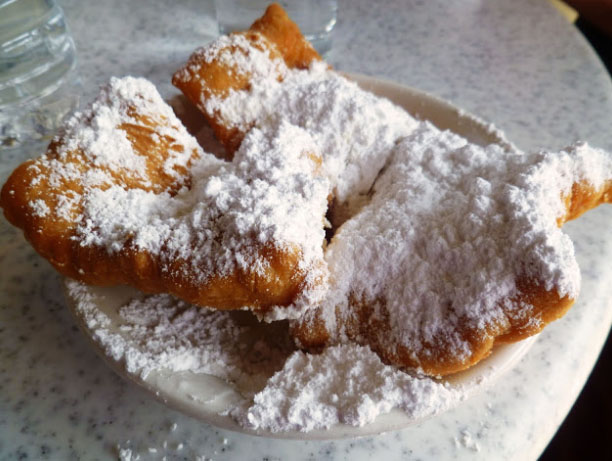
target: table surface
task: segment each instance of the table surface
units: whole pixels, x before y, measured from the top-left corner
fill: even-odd
[[[583,275],[582,294],[568,315],[545,329],[525,358],[496,385],[445,414],[399,431],[371,437],[323,442],[281,440],[243,435],[211,427],[161,405],[142,390],[116,376],[94,352],[66,309],[57,274],[29,248],[19,233],[0,217],[0,459],[116,459],[120,454],[145,459],[296,459],[370,459],[373,454],[388,459],[536,459],[562,422],[586,380],[612,324],[609,290],[612,275],[601,255],[612,254],[612,243],[602,239],[612,221],[612,207],[601,207],[566,228],[574,240]],[[428,91],[494,123],[517,145],[524,148],[559,148],[580,138],[612,151],[612,83],[604,68],[579,32],[547,3],[528,0],[503,1],[387,0],[372,8],[366,0],[340,1],[333,48],[326,59],[337,69],[376,76]],[[217,32],[212,2],[199,0],[133,2],[65,0],[61,2],[77,45],[85,102],[90,100],[111,75],[142,75],[152,80],[166,98],[176,93],[169,83],[171,73],[183,63],[194,48],[211,40]],[[0,181],[31,152],[0,153]]]

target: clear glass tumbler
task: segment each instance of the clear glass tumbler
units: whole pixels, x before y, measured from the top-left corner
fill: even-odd
[[[322,56],[332,47],[332,30],[336,24],[337,8],[337,0],[286,0],[278,2],[287,12],[291,19],[296,22],[305,36],[313,45]],[[220,34],[226,34],[238,30],[243,30],[249,27],[253,21],[262,15],[271,0],[215,0],[216,11]]]
[[[25,141],[44,139],[52,135],[64,117],[78,105],[78,76],[76,70],[76,55],[74,43],[67,28],[63,13],[53,0],[0,0],[0,149],[14,147]]]

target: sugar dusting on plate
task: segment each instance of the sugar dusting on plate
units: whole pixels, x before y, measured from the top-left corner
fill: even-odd
[[[288,334],[286,322],[261,324],[244,312],[215,311],[195,307],[168,295],[139,295],[111,310],[100,308],[105,303],[96,289],[68,279],[66,285],[69,297],[74,302],[76,311],[94,340],[104,351],[105,355],[122,364],[128,372],[145,380],[154,371],[207,374],[222,379],[240,393],[242,400],[223,411],[244,428],[274,432],[325,429],[339,423],[360,427],[395,408],[403,410],[410,419],[420,419],[443,411],[464,397],[463,390],[431,378],[415,376],[386,365],[365,346],[345,345],[328,348],[320,354],[307,354],[296,349]]]

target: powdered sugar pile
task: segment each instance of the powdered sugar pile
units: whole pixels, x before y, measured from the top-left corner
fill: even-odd
[[[323,307],[306,313],[297,333],[311,333],[316,338],[298,337],[304,345],[320,344],[321,330],[317,321],[323,317],[325,330],[333,337],[328,343],[355,341],[371,345],[391,362],[404,352],[417,367],[422,360],[468,362],[475,350],[510,326],[533,324],[534,332],[544,319],[523,297],[517,283],[532,283],[563,298],[576,299],[581,278],[569,238],[558,229],[558,221],[566,210],[562,197],[570,194],[573,183],[585,182],[596,189],[603,186],[603,179],[611,176],[609,158],[601,152],[578,146],[558,154],[525,154],[509,144],[480,147],[453,133],[441,132],[428,123],[418,123],[398,107],[363,90],[315,59],[307,70],[284,68],[282,58],[273,54],[273,44],[267,54],[244,37],[236,38],[241,52],[235,53],[226,38],[211,46],[203,56],[207,63],[218,61],[249,77],[249,86],[219,94],[203,93],[198,107],[228,128],[247,132],[253,126],[264,126],[282,119],[309,131],[322,154],[324,169],[332,184],[335,202],[330,220],[338,230],[325,254],[331,273],[331,288]],[[185,70],[178,79],[200,79],[196,69]]]
[[[581,143],[560,152],[537,152],[528,154],[509,147],[473,145],[454,133],[441,131],[425,121],[414,132],[399,143],[385,169],[375,183],[372,201],[340,228],[326,251],[332,286],[325,305],[319,312],[332,336],[332,342],[348,340],[345,326],[354,324],[353,316],[357,316],[363,336],[349,333],[351,340],[373,345],[377,350],[392,351],[404,347],[419,359],[438,357],[440,353],[457,360],[467,360],[473,351],[475,339],[486,340],[485,332],[506,327],[509,317],[541,322],[532,305],[513,301],[519,292],[518,281],[528,280],[562,297],[577,298],[580,284],[580,275],[571,240],[557,225],[568,212],[564,197],[571,196],[572,184],[584,184],[598,191],[612,175],[612,156]],[[355,300],[373,310],[366,319],[359,317],[361,309],[350,301]]]
[[[275,432],[288,430],[305,431],[329,427],[340,423],[355,426],[361,426],[373,422],[377,416],[388,413],[394,408],[402,409],[408,418],[417,419],[439,413],[461,398],[462,394],[460,390],[428,378],[413,376],[383,364],[378,356],[368,348],[352,344],[329,347],[321,355],[309,355],[298,350],[288,358],[282,369],[270,378],[265,388],[254,396],[254,403],[245,411],[241,409],[232,413],[243,426]]]
[[[209,63],[216,60],[231,67],[233,73],[248,75],[248,89],[234,90],[211,96],[203,94],[198,106],[208,115],[221,121],[226,128],[236,128],[245,133],[253,126],[265,127],[281,119],[308,130],[322,155],[324,172],[332,184],[335,199],[341,206],[351,201],[359,204],[359,196],[367,192],[397,141],[411,132],[418,122],[406,112],[386,99],[363,90],[357,84],[330,70],[325,62],[313,61],[308,69],[288,69],[281,58],[272,55],[269,48],[260,49],[240,34],[221,38],[208,47],[195,52],[188,65],[174,76],[183,82],[198,78],[199,60]]]
[[[247,231],[262,244],[270,240],[317,242],[310,247],[302,243],[305,263],[322,258],[323,219],[328,189],[326,179],[313,175],[311,161],[305,153],[322,154],[325,177],[335,179],[336,190],[344,199],[366,193],[398,140],[411,131],[417,123],[401,109],[371,94],[318,64],[307,71],[286,73],[284,86],[253,85],[250,90],[265,103],[251,113],[255,117],[266,117],[266,123],[248,131],[230,166],[200,151],[189,167],[191,185],[174,192],[153,193],[145,190],[116,187],[89,190],[84,198],[84,217],[78,226],[85,245],[105,245],[109,251],[119,251],[128,237],[134,246],[177,258],[194,257],[198,268],[205,267],[212,251],[200,247],[204,242],[219,243],[219,251],[236,252],[236,239]],[[153,371],[206,373],[224,379],[240,389],[246,401],[227,411],[240,424],[254,429],[307,431],[340,423],[361,426],[394,408],[402,408],[411,419],[440,412],[461,394],[429,378],[417,378],[385,365],[367,348],[351,344],[329,349],[314,357],[295,350],[285,325],[241,325],[237,314],[197,309],[168,295],[140,296],[118,309],[113,320],[99,309],[99,302],[88,287],[69,281],[69,292],[94,338],[115,361],[123,362],[128,372],[145,378]],[[219,236],[208,230],[199,246],[192,243],[208,220],[221,220]],[[257,266],[246,251],[240,251],[243,266]],[[228,97],[226,107],[242,104],[238,92]],[[294,115],[272,118],[274,105],[284,104],[282,113]],[[222,253],[214,259],[224,261]]]
[[[206,63],[218,58],[249,78],[249,88],[201,100],[201,108],[246,135],[231,164],[194,149],[188,161],[175,157],[168,165],[189,165],[190,186],[161,192],[117,186],[87,187],[77,233],[85,245],[102,246],[110,252],[121,251],[126,244],[161,255],[164,271],[170,271],[173,261],[186,259],[199,282],[205,283],[212,274],[229,274],[237,267],[263,274],[266,262],[252,248],[297,245],[302,256],[301,270],[310,272],[311,281],[325,278],[328,264],[331,283],[282,315],[297,318],[305,313],[307,322],[319,314],[336,344],[315,355],[295,350],[286,323],[258,324],[238,314],[197,309],[167,295],[141,296],[106,313],[99,309],[100,301],[88,287],[68,281],[68,289],[89,331],[108,355],[145,380],[153,371],[205,373],[225,380],[242,393],[243,401],[224,411],[244,427],[274,431],[310,431],[342,423],[360,427],[396,407],[414,419],[438,413],[462,398],[462,392],[434,379],[410,375],[386,365],[369,348],[352,343],[374,341],[374,350],[395,352],[400,345],[419,358],[442,351],[461,360],[469,358],[474,338],[485,328],[508,321],[508,315],[531,317],[530,304],[508,302],[518,292],[517,281],[521,276],[571,299],[577,296],[580,280],[571,242],[556,226],[566,209],[563,200],[575,182],[586,182],[597,190],[612,173],[612,163],[605,153],[581,144],[559,153],[524,154],[510,146],[476,146],[459,136],[419,122],[387,100],[371,95],[317,61],[306,70],[290,70],[264,47],[260,49],[241,36],[224,37],[199,54]],[[146,167],[119,137],[113,147],[128,159],[119,164],[96,140],[78,135],[72,150],[85,146],[101,168],[122,168],[136,176]],[[324,254],[324,219],[330,187],[336,201],[349,210]],[[100,127],[123,122],[101,112]],[[32,213],[47,214],[46,203],[31,203]],[[357,326],[365,334],[347,335],[346,325]],[[359,318],[361,304],[373,312],[363,321]],[[198,71],[197,66],[186,69],[184,79]],[[322,160],[320,176],[313,158]],[[114,94],[121,96],[121,84]]]
[[[152,371],[206,373],[226,381],[243,395],[244,400],[223,411],[244,427],[257,430],[282,431],[307,431],[326,428],[339,423],[361,427],[394,408],[401,408],[411,420],[439,413],[463,398],[462,390],[429,378],[415,377],[383,364],[378,357],[366,347],[349,345],[328,348],[321,355],[310,355],[296,350],[289,336],[286,323],[263,324],[256,321],[247,313],[214,311],[194,307],[167,295],[146,296],[141,294],[126,303],[116,303],[109,307],[104,295],[105,291],[68,280],[66,286],[77,312],[94,339],[113,360],[123,364],[128,372],[145,380]]]

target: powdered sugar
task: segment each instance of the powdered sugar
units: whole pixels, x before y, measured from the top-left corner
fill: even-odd
[[[565,208],[562,199],[574,182],[585,181],[597,188],[612,171],[608,157],[583,145],[558,154],[525,154],[503,146],[473,146],[460,137],[417,122],[399,108],[364,91],[317,62],[307,70],[286,70],[264,50],[253,51],[247,41],[225,39],[202,54],[207,61],[230,46],[242,51],[222,57],[253,78],[249,90],[201,101],[205,111],[221,114],[227,123],[245,130],[245,138],[230,165],[200,151],[191,139],[184,142],[194,150],[167,160],[163,170],[172,175],[189,164],[191,184],[160,191],[147,190],[146,165],[118,134],[107,151],[99,136],[127,120],[113,111],[115,99],[96,112],[95,134],[79,129],[90,120],[76,118],[74,137],[79,141],[59,154],[81,149],[91,154],[95,167],[84,180],[83,213],[76,232],[83,245],[101,246],[110,253],[122,251],[126,245],[161,255],[163,271],[171,271],[172,261],[188,258],[197,281],[205,282],[211,273],[229,274],[236,266],[263,273],[265,263],[252,252],[256,246],[298,244],[303,257],[301,270],[322,270],[323,217],[330,181],[339,202],[351,201],[351,212],[364,207],[341,227],[326,252],[333,283],[321,312],[335,342],[349,341],[343,326],[354,311],[348,300],[358,300],[374,310],[363,326],[389,318],[382,332],[372,328],[380,349],[405,346],[419,354],[432,342],[460,358],[469,356],[471,345],[459,331],[458,325],[476,329],[505,322],[508,308],[531,309],[529,305],[509,306],[503,302],[517,293],[517,275],[523,275],[570,297],[576,297],[580,280],[570,241],[555,227]],[[308,431],[343,423],[360,427],[396,407],[415,419],[440,412],[462,397],[461,391],[430,378],[413,376],[386,365],[368,348],[351,343],[326,348],[319,356],[294,350],[285,323],[259,324],[242,314],[197,309],[168,295],[139,296],[110,314],[99,310],[100,300],[85,286],[68,281],[68,290],[93,337],[113,360],[124,363],[128,372],[146,379],[154,371],[209,374],[230,382],[241,391],[244,401],[225,411],[244,427],[274,431]],[[124,188],[114,183],[107,170],[118,168],[142,179],[141,188]],[[55,180],[86,177],[68,165]],[[114,96],[135,98],[129,86],[116,88]],[[318,175],[312,156],[321,156],[324,178]],[[50,212],[34,201],[31,211],[42,216]],[[319,301],[311,296],[293,315]],[[75,196],[63,196],[66,207],[74,206]],[[164,133],[153,133],[154,142]]]
[[[534,270],[560,292],[575,295],[579,279],[569,246],[555,224],[565,208],[561,199],[575,181],[585,180],[597,187],[610,175],[609,161],[602,152],[578,145],[567,152],[524,154],[506,146],[476,147],[460,137],[423,123],[414,131],[387,144],[386,163],[361,211],[341,227],[325,253],[333,278],[327,308],[343,316],[351,312],[346,302],[353,296],[370,302],[381,318],[387,315],[394,320],[384,334],[388,340],[418,348],[432,337],[459,355],[469,354],[469,345],[453,330],[460,315],[482,327],[504,315],[496,300],[514,293],[516,267],[506,263],[509,256],[524,265],[523,270]],[[398,407],[411,418],[416,419],[440,412],[464,397],[462,391],[430,378],[413,376],[383,364],[369,348],[350,343],[326,348],[319,356],[294,350],[285,323],[261,324],[241,321],[235,314],[196,309],[167,295],[140,297],[118,309],[115,325],[103,316],[87,287],[69,282],[70,295],[78,300],[78,309],[98,342],[114,360],[123,361],[129,372],[146,378],[153,371],[206,373],[224,379],[240,390],[244,399],[224,411],[242,425],[255,430],[282,431],[307,431],[329,427],[338,423],[361,426]],[[255,182],[267,178],[280,182],[287,174],[276,163],[285,161],[275,147],[286,148],[286,144],[275,145],[268,126],[250,130],[234,160],[236,171],[249,171]],[[285,129],[316,152],[319,145],[294,125],[278,124],[276,134]],[[208,193],[215,196],[234,181],[233,176],[207,182]],[[543,250],[535,252],[545,257],[525,262],[515,255],[535,246]],[[448,299],[467,299],[464,312],[448,312]],[[327,327],[342,340],[343,330],[334,331],[336,316],[326,312]],[[268,207],[282,207],[282,197],[274,196]],[[264,147],[275,154],[267,157],[256,154]],[[228,196],[223,194],[218,206],[224,209]],[[516,250],[506,248],[508,240],[517,242]],[[222,166],[212,176],[225,174]],[[198,203],[189,203],[184,209],[192,209]],[[439,268],[447,271],[440,277]]]
[[[35,186],[45,180],[54,199],[60,201],[59,207],[50,206],[60,219],[73,216],[79,201],[74,197],[82,188],[86,192],[92,188],[107,187],[125,179],[133,183],[136,188],[155,189],[148,176],[152,168],[147,158],[148,152],[139,152],[127,135],[126,126],[141,126],[158,139],[162,137],[170,139],[173,143],[166,152],[161,169],[168,176],[179,179],[177,167],[186,166],[191,159],[202,154],[201,148],[183,127],[168,105],[164,103],[154,86],[148,80],[126,77],[122,79],[112,78],[108,85],[101,88],[100,94],[87,110],[77,113],[67,121],[61,133],[54,141],[56,152],[52,155],[44,155],[29,167],[32,172],[41,174],[34,177],[30,185]],[[88,163],[86,168],[81,161],[74,161],[74,156],[81,153]],[[154,125],[154,129],[145,125],[139,117]],[[79,191],[72,190],[68,185],[75,185]],[[59,189],[65,189],[61,194]]]
[[[270,375],[281,368],[286,358],[295,348],[287,333],[287,325],[277,324],[266,328],[244,312],[227,312],[199,308],[179,300],[169,295],[146,295],[130,292],[136,296],[123,303],[119,303],[110,315],[99,307],[105,303],[95,289],[73,281],[66,281],[69,296],[75,301],[79,313],[96,341],[104,348],[107,355],[117,362],[122,362],[127,371],[144,379],[153,371],[207,373],[240,385],[243,390],[250,389],[252,393],[262,388]]]
[[[165,170],[168,174],[177,175],[174,166],[178,164],[185,165],[192,156],[194,150],[201,150],[186,132],[168,105],[164,103],[153,85],[144,79],[126,77],[121,79],[113,78],[107,86],[103,87],[95,102],[85,111],[74,115],[64,126],[62,136],[63,143],[59,153],[61,158],[71,152],[78,150],[85,152],[97,173],[101,170],[127,170],[130,174],[142,177],[147,167],[146,158],[135,150],[125,131],[117,128],[124,124],[138,123],[137,115],[145,115],[158,123],[154,132],[155,137],[170,136],[183,148],[170,151]]]
[[[48,215],[51,211],[49,207],[44,200],[40,199],[38,199],[33,201],[30,205],[31,211],[32,209],[32,214],[39,217],[44,217]]]

